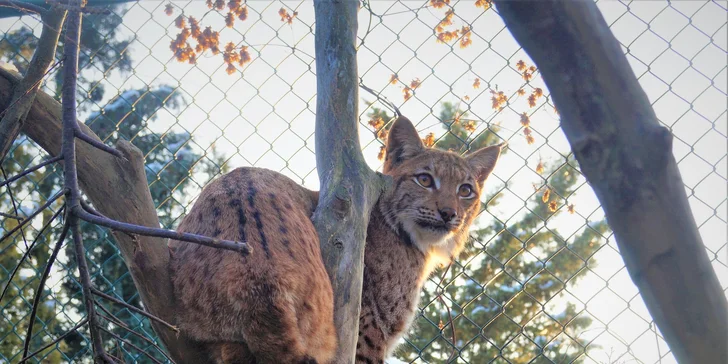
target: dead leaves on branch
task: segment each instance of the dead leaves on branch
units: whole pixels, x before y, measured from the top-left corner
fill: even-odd
[[[403,97],[405,101],[409,100],[413,95],[413,91],[421,86],[421,82],[419,78],[416,78],[410,81],[409,85],[400,80],[397,74],[391,74],[390,78],[388,83],[395,86],[398,82],[403,84],[402,91]]]
[[[290,15],[286,9],[282,7],[278,12],[278,14],[281,18],[281,21],[286,23],[290,25],[294,22],[293,21],[298,14],[299,13],[295,11],[291,14]]]
[[[186,62],[190,64],[195,64],[200,55],[209,50],[214,56],[222,53],[223,61],[227,64],[226,72],[231,75],[237,70],[237,66],[243,67],[252,60],[250,53],[247,46],[237,46],[231,42],[227,43],[224,50],[220,50],[220,33],[208,26],[203,31],[198,20],[192,16],[186,17],[181,14],[173,22],[180,31],[170,43],[170,48],[174,54],[175,59],[180,62]],[[222,11],[227,7],[228,11],[225,17],[225,23],[228,28],[232,28],[237,20],[244,21],[248,19],[248,9],[244,0],[207,0],[206,4],[209,9]],[[295,11],[290,13],[283,6],[278,12],[282,22],[291,25],[299,13]],[[172,16],[175,11],[175,6],[169,2],[164,8],[165,15]],[[189,42],[195,42],[194,46]]]
[[[459,48],[466,48],[473,43],[472,38],[471,27],[467,25],[455,26],[453,20],[455,15],[455,10],[450,4],[450,0],[430,0],[429,5],[435,9],[448,9],[441,20],[433,29],[438,43],[449,44],[458,39]],[[482,8],[484,12],[492,6],[492,0],[477,0],[474,5],[478,8]]]

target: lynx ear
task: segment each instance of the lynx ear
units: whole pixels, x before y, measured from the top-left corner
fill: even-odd
[[[418,154],[424,149],[424,145],[413,124],[407,118],[400,116],[394,123],[390,129],[389,132],[386,148],[385,172],[398,165],[405,160]]]
[[[481,186],[493,170],[498,160],[502,149],[506,143],[502,143],[497,145],[486,147],[468,155],[465,157],[467,161],[476,173],[476,178]]]

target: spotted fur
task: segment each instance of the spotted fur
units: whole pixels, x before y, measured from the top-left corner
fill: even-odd
[[[179,321],[183,334],[200,343],[210,352],[211,361],[219,363],[329,363],[334,356],[336,345],[333,317],[332,289],[322,262],[316,231],[310,221],[319,193],[307,190],[278,173],[257,168],[239,168],[212,182],[203,192],[178,230],[249,243],[254,250],[250,256],[243,257],[236,253],[175,241],[171,242],[173,283],[177,301],[182,307]],[[412,321],[424,281],[436,266],[448,262],[463,249],[471,223],[479,211],[479,195],[500,154],[500,146],[484,148],[464,158],[456,154],[424,147],[411,121],[400,117],[390,130],[384,172],[393,178],[395,186],[380,198],[372,213],[368,226],[359,332],[355,361],[359,363],[383,363]],[[471,185],[472,196],[462,196],[462,185]],[[432,186],[426,187],[424,173],[432,179]]]
[[[480,209],[480,194],[486,179],[492,171],[500,154],[501,146],[487,147],[470,154],[464,158],[454,153],[425,147],[412,124],[406,118],[399,118],[392,127],[389,135],[383,172],[393,177],[395,186],[382,196],[372,214],[368,228],[360,321],[356,358],[356,363],[380,363],[393,352],[399,340],[409,327],[416,312],[423,283],[436,266],[448,263],[462,250],[467,239],[469,228]],[[433,178],[433,186],[427,189],[417,182],[418,176],[424,173]],[[465,199],[458,195],[459,187],[465,184],[472,186],[472,195]]]
[[[171,266],[175,295],[181,308],[178,320],[183,334],[203,345],[210,354],[210,363],[328,363],[337,348],[333,320],[333,300],[332,289],[322,261],[317,234],[310,220],[318,194],[307,190],[278,173],[258,168],[238,168],[207,185],[178,230],[231,240],[248,242],[254,251],[245,257],[238,253],[176,241],[169,243],[172,253]]]

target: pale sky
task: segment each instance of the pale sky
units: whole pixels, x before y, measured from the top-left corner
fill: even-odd
[[[249,1],[249,19],[225,29],[223,15],[207,9],[203,1],[173,2],[176,11],[171,17],[164,14],[164,1],[146,1],[128,5],[120,37],[137,36],[130,50],[135,70],[126,78],[113,73],[104,81],[109,99],[116,94],[112,90],[166,84],[179,88],[189,105],[180,112],[161,109],[158,121],[148,126],[156,133],[186,130],[192,133],[195,147],[200,153],[213,147],[230,158],[230,167],[252,165],[278,170],[310,188],[318,189],[313,142],[315,99],[313,5],[311,1],[282,2]],[[359,13],[359,73],[364,83],[396,103],[424,135],[433,131],[440,137],[444,132],[436,118],[441,100],[457,103],[479,122],[478,133],[489,123],[500,123],[500,135],[509,141],[510,152],[502,158],[487,185],[490,191],[502,190],[502,201],[480,217],[479,224],[489,224],[493,215],[504,221],[518,221],[525,211],[523,202],[534,194],[532,183],[543,183],[535,169],[540,159],[556,164],[570,150],[552,106],[541,97],[536,108],[529,108],[525,96],[514,96],[521,86],[530,94],[532,87],[546,88],[538,72],[528,87],[515,69],[517,60],[532,64],[492,9],[485,12],[466,1],[454,2],[453,26],[471,25],[473,44],[464,49],[436,42],[432,29],[444,15],[444,9],[423,8],[427,1],[376,1],[370,3],[375,16],[362,8]],[[728,253],[726,227],[728,120],[726,112],[727,77],[726,60],[727,38],[726,1],[646,1],[601,1],[597,3],[624,49],[661,122],[675,133],[674,151],[696,220],[723,289],[728,288]],[[584,335],[603,348],[591,351],[586,363],[602,363],[617,359],[619,363],[675,363],[664,342],[656,335],[649,315],[620,258],[613,239],[593,257],[599,265],[577,285],[568,287],[569,294],[587,303],[587,312],[610,327],[596,321]],[[230,42],[251,47],[252,62],[233,75],[226,74],[222,57],[206,54],[193,66],[174,61],[168,45],[177,32],[172,23],[181,10],[221,33],[221,45]],[[567,202],[575,204],[576,214],[563,213],[547,222],[548,226],[567,236],[582,229],[586,221],[600,221],[604,216],[590,187],[584,183]],[[379,147],[363,115],[360,131],[364,155],[371,168],[381,167],[377,157]],[[387,85],[392,73],[407,82],[417,78],[422,81],[413,98],[403,103],[401,85]],[[497,87],[511,97],[509,107],[497,114],[491,107],[490,90]],[[535,144],[528,145],[521,131],[519,113],[530,112]],[[277,11],[283,6],[299,13],[291,26],[281,21]],[[374,101],[374,97],[360,89],[360,113],[367,113],[363,100]],[[9,19],[0,19],[3,32],[19,26]],[[40,28],[29,16],[22,19],[39,34]],[[482,81],[479,89],[472,88],[476,78]],[[607,279],[610,289],[602,290]]]

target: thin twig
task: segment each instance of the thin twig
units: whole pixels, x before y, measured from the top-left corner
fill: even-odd
[[[97,301],[95,300],[97,306],[107,314],[111,317],[108,317],[104,315],[98,314],[101,317],[117,325],[128,332],[134,335],[143,340],[156,349],[168,360],[172,363],[175,363],[173,359],[167,355],[165,351],[155,343],[151,340],[143,335],[138,333],[130,328],[125,324],[117,318]]]
[[[78,218],[74,216],[70,216],[69,221],[72,231],[73,241],[78,268],[82,286],[82,290],[88,317],[89,317],[89,328],[95,359],[102,357],[103,359],[105,353],[103,349],[100,333],[96,330],[99,328],[96,315],[91,292],[92,286],[85,255],[85,249],[80,231]]]
[[[7,214],[7,213],[0,212],[0,217],[8,218],[16,220],[23,220],[23,217],[11,214]]]
[[[46,2],[51,3],[51,8],[55,10],[64,10],[75,11],[87,14],[97,14],[108,15],[112,13],[110,9],[106,8],[102,8],[82,7],[69,5],[61,3],[57,1],[47,0]]]
[[[115,317],[116,316],[112,313],[101,304],[98,300],[94,299],[94,302],[98,308],[99,308],[105,313],[110,316],[106,316],[102,314],[98,313],[97,314],[98,316],[103,318],[110,322],[122,327],[127,328],[129,327],[119,319]]]
[[[400,111],[396,105],[392,102],[387,99],[386,97],[380,96],[380,94],[375,91],[362,83],[358,85],[363,89],[367,91],[377,98],[379,101],[390,107],[394,110],[396,118],[397,117],[401,117],[402,115]]]
[[[83,209],[93,214],[94,215],[106,218],[109,218],[104,215],[92,207],[86,200],[82,199],[81,198],[80,202]]]
[[[452,358],[457,358],[456,351],[457,351],[456,344],[456,336],[454,324],[452,315],[450,307],[447,304],[442,297],[444,293],[444,287],[441,286],[447,274],[450,270],[452,266],[451,262],[446,268],[441,277],[438,287],[441,287],[441,291],[437,294],[437,298],[445,307],[448,313],[448,322],[451,328],[451,335],[453,346],[453,350],[450,355],[448,359],[448,364],[454,359]]]
[[[38,215],[39,213],[43,211],[47,208],[65,193],[65,188],[49,199],[45,204],[40,207],[29,216],[22,221],[14,228],[0,238],[0,241],[4,241],[7,238],[11,236],[17,231]]]
[[[175,364],[175,361],[160,347],[148,338],[128,328],[124,328],[126,331],[142,339],[150,345],[152,346],[159,352],[168,360],[173,364]]]
[[[18,364],[21,364],[32,358],[36,355],[42,352],[52,346],[56,344],[64,339],[69,335],[73,333],[88,322],[88,318],[85,318],[68,331],[54,340],[50,343],[37,350],[21,359]]]
[[[240,252],[244,255],[248,255],[253,250],[245,243],[218,239],[195,234],[183,233],[171,230],[156,228],[151,228],[133,224],[125,223],[99,216],[90,213],[86,211],[80,206],[76,206],[73,210],[75,215],[84,220],[91,223],[127,233],[156,237],[166,238],[189,242],[201,245]]]
[[[39,85],[47,75],[54,71],[57,67],[63,63],[63,59],[55,62],[46,72],[41,79],[40,79],[34,84],[24,92],[22,96],[28,95],[33,89],[35,87]],[[17,98],[10,103],[5,109],[0,112],[0,117],[1,117],[8,113],[8,110],[19,102],[20,102],[22,98]],[[12,77],[16,77],[14,73],[0,67],[0,76],[7,77],[5,78]],[[22,82],[22,78],[21,80],[18,82]]]
[[[4,7],[11,8],[25,12],[38,14],[41,15],[45,13],[46,9],[36,5],[24,2],[12,0],[0,0],[0,7]]]
[[[8,195],[11,202],[13,208],[13,212],[17,215],[19,215],[18,207],[14,198],[12,189],[8,188],[7,189]],[[28,243],[25,235],[25,231],[21,228],[21,236],[24,243],[24,247],[28,250]],[[3,179],[7,178],[7,174],[6,174],[4,169],[0,164],[0,172],[2,172]]]
[[[37,312],[44,289],[46,281],[49,275],[53,265],[62,246],[70,227],[70,226],[67,220],[62,231],[49,258],[45,268],[42,274],[38,288],[36,290],[30,315],[28,327],[24,344],[23,357],[27,356],[32,338],[33,328]]]
[[[128,341],[122,338],[116,334],[102,327],[100,327],[100,329],[123,343],[128,345],[140,352],[144,355],[151,359],[154,363],[162,364],[161,362],[142,349]]]
[[[92,214],[105,219],[112,220],[101,213],[92,207],[86,200],[82,199],[80,200],[81,206],[85,211],[86,211]],[[136,237],[134,234],[122,231],[119,231],[122,233],[130,237],[131,239],[136,241]]]
[[[105,144],[84,133],[80,128],[76,122],[75,130],[75,134],[77,138],[96,148],[113,155],[119,158],[125,158],[121,152],[116,149]]]
[[[0,302],[2,302],[2,298],[4,297],[10,286],[14,277],[20,269],[22,264],[29,255],[30,254],[39,238],[43,235],[44,232],[57,217],[61,212],[65,210],[65,205],[60,208],[40,230],[30,245],[16,265],[13,271],[9,277],[7,282],[0,296]]]
[[[94,294],[110,301],[113,303],[120,305],[126,308],[151,319],[162,324],[177,333],[179,333],[179,329],[175,326],[154,315],[143,310],[135,307],[127,303],[112,296],[106,294],[92,287],[91,292]]]
[[[10,178],[0,182],[0,187],[4,186],[17,180],[39,169],[51,164],[59,161],[63,159],[63,155],[58,155],[48,159],[42,162],[37,165],[30,168],[26,169],[21,173]]]

